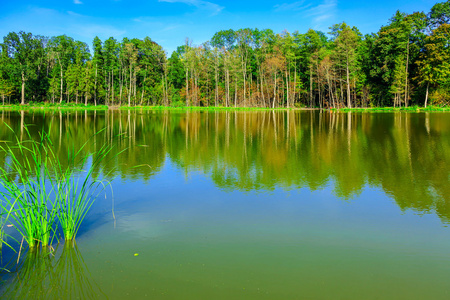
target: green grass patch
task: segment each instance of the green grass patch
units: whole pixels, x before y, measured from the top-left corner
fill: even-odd
[[[29,103],[25,105],[14,104],[12,105],[0,105],[0,110],[39,110],[46,111],[57,110],[59,111],[64,110],[68,111],[73,110],[106,110],[110,109],[133,110],[164,110],[187,111],[248,111],[271,110],[285,110],[302,109],[297,107],[292,107],[288,108],[284,107],[278,107],[274,108],[266,107],[228,107],[220,106],[216,107],[212,106],[207,107],[191,106],[125,106],[89,105],[69,103],[70,104],[50,103],[42,102],[44,103]]]
[[[64,103],[60,104],[47,103],[43,102],[44,103],[29,103],[25,105],[20,105],[16,104],[10,105],[0,105],[0,110],[57,110],[107,110],[109,106],[103,105],[97,105],[97,106],[71,103],[67,104]]]
[[[413,106],[409,106],[411,107],[382,107],[360,108],[350,108],[332,109],[333,111],[348,112],[450,112],[450,107],[430,106],[426,107]]]
[[[118,109],[125,110],[163,110],[186,111],[237,111],[235,110],[242,111],[247,111],[270,110],[289,110],[294,108],[278,108],[256,107],[221,107],[223,106],[216,107],[212,106],[208,107],[188,106],[173,107],[169,106],[123,106]]]
[[[100,163],[104,160],[112,148],[106,144],[94,153],[86,155],[80,154],[88,142],[87,140],[79,149],[69,148],[67,155],[68,161],[67,166],[62,164],[47,133],[41,132],[38,140],[32,139],[27,126],[23,127],[28,135],[28,139],[23,141],[16,135],[14,141],[1,141],[0,146],[0,152],[4,158],[5,164],[0,169],[0,184],[2,188],[0,195],[0,207],[2,212],[2,229],[8,218],[13,220],[14,226],[26,242],[30,248],[45,247],[52,243],[58,229],[62,230],[65,240],[74,240],[82,222],[99,193],[110,183],[99,178],[99,174],[103,173]],[[82,166],[83,170],[76,166]]]

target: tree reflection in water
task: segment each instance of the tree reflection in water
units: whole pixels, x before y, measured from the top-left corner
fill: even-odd
[[[102,112],[67,112],[51,111],[44,114],[40,112],[2,112],[0,119],[20,134],[23,124],[37,124],[31,131],[37,135],[39,130],[47,129],[63,160],[70,147],[78,148],[101,129],[107,128],[89,142],[84,151],[93,151],[109,139],[115,146],[115,151],[127,150],[115,159],[115,152],[110,153],[112,160],[105,159],[105,170],[124,180],[138,180],[147,181],[162,169],[167,158],[186,174],[199,170],[211,178],[218,188],[228,190],[250,190],[297,189],[306,187],[313,191],[331,184],[337,197],[341,199],[349,199],[359,194],[368,186],[380,188],[394,199],[401,210],[411,209],[420,213],[435,213],[445,222],[450,221],[450,114],[442,113],[345,113],[313,111],[189,111],[185,112],[140,110],[126,111],[119,110]],[[11,134],[4,126],[0,128],[0,140],[11,140]],[[0,157],[0,165],[4,164],[5,157]],[[132,168],[137,165],[145,165],[148,167]],[[122,138],[114,140],[120,133]]]

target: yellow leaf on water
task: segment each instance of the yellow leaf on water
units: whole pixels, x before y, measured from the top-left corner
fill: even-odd
[[[140,254],[136,253],[135,252],[134,256],[138,256]]]

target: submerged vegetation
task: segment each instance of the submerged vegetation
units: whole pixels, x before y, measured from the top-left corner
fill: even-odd
[[[0,51],[0,95],[2,104],[25,104],[30,102],[69,103],[88,105],[127,106],[160,106],[287,107],[349,108],[358,107],[406,107],[417,105],[426,107],[430,104],[447,107],[450,102],[450,0],[433,5],[428,13],[418,12],[408,14],[398,11],[378,32],[364,35],[356,28],[344,22],[332,25],[328,33],[310,29],[306,33],[284,31],[277,34],[270,29],[244,28],[236,30],[223,30],[214,34],[210,40],[200,45],[194,45],[188,40],[168,57],[163,48],[148,37],[142,39],[124,37],[120,42],[112,37],[103,41],[94,37],[92,53],[87,44],[65,35],[46,37],[24,32],[12,32],[3,38]]]
[[[108,144],[104,144],[94,153],[83,155],[82,151],[87,141],[79,148],[69,147],[66,154],[56,152],[51,139],[47,132],[39,132],[38,137],[31,135],[27,125],[22,128],[26,133],[27,139],[22,141],[23,135],[14,134],[16,140],[10,141],[2,141],[0,152],[4,162],[0,169],[0,200],[2,215],[7,215],[1,222],[6,223],[8,217],[13,220],[12,224],[31,249],[41,246],[44,248],[51,245],[53,238],[57,237],[58,229],[62,230],[65,241],[74,240],[82,222],[99,192],[102,192],[108,183],[99,177],[100,164],[112,149]],[[60,159],[62,154],[68,159],[63,164]],[[86,171],[78,166],[87,167]],[[13,132],[12,128],[6,125]]]

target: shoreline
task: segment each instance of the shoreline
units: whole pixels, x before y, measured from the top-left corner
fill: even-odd
[[[119,110],[159,110],[188,111],[275,111],[288,111],[292,110],[297,111],[314,111],[319,110],[333,112],[450,112],[450,107],[440,107],[436,106],[420,107],[416,106],[406,107],[382,107],[360,108],[326,108],[326,109],[302,107],[293,107],[289,108],[283,107],[272,108],[266,107],[201,107],[195,106],[183,107],[149,106],[115,106],[99,105],[95,106],[91,105],[86,106],[82,105],[52,105],[44,104],[30,105],[0,105],[0,111],[42,110],[79,111],[91,110],[94,111]]]

